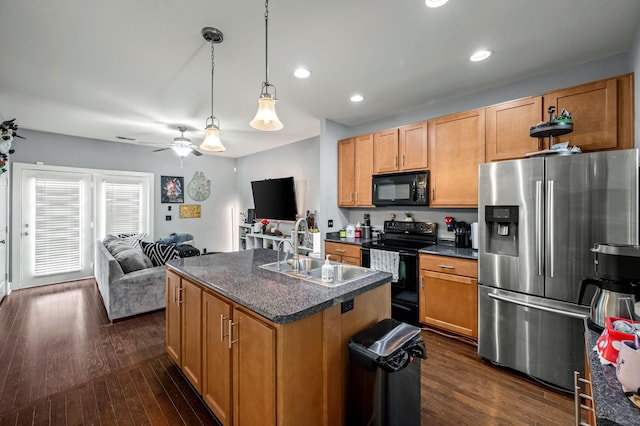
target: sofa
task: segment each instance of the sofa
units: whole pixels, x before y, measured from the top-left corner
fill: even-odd
[[[109,235],[103,240],[97,240],[96,244],[94,264],[96,281],[109,319],[112,321],[139,314],[161,309],[165,307],[165,285],[166,269],[164,263],[155,267],[149,257],[144,254],[140,247],[140,240],[136,244],[119,237]]]

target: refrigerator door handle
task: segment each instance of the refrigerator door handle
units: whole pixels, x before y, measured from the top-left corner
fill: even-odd
[[[536,246],[535,250],[537,263],[538,277],[543,275],[543,238],[544,233],[543,224],[543,215],[544,217],[542,197],[543,185],[541,180],[536,180],[535,205],[535,214],[536,240],[535,242]]]
[[[549,271],[550,277],[554,278],[554,245],[555,247],[554,240],[555,236],[554,235],[554,201],[554,180],[549,180],[547,184],[547,217],[549,233],[548,232],[549,248]]]
[[[553,308],[551,307],[534,304],[511,298],[491,293],[488,293],[489,297],[493,299],[499,300],[504,302],[517,304],[522,306],[544,311],[554,313],[561,315],[579,319],[585,319],[588,315]]]

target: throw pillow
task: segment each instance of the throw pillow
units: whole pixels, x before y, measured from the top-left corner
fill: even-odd
[[[141,241],[148,240],[148,233],[127,233],[125,234],[118,234],[117,237],[123,241],[127,242],[130,245],[137,248],[141,248]]]
[[[170,244],[170,245],[154,243],[143,241],[141,241],[142,249],[145,255],[150,258],[154,266],[160,266],[164,265],[167,261],[178,258],[178,251],[175,244]]]
[[[193,235],[186,233],[176,234],[178,233],[171,233],[168,237],[159,239],[155,242],[163,244],[169,244],[173,243],[178,244],[191,244],[193,241]]]
[[[127,248],[114,255],[114,257],[120,265],[124,274],[135,271],[153,267],[152,261],[139,249],[129,246]]]

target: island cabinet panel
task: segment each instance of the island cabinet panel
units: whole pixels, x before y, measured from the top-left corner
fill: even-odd
[[[174,362],[181,367],[181,312],[179,300],[179,294],[181,282],[180,276],[170,271],[167,271],[166,278],[166,348],[169,355]]]
[[[373,171],[373,134],[367,134],[342,140],[338,142],[338,205],[342,207],[355,207],[372,206],[371,179]]]
[[[378,174],[398,171],[399,165],[398,158],[399,154],[398,139],[398,128],[397,128],[374,132],[374,173]]]
[[[428,159],[428,121],[427,121],[399,127],[399,171],[423,170],[428,168],[429,164]]]
[[[181,295],[182,313],[182,368],[183,372],[197,391],[202,393],[202,343],[201,328],[202,290],[201,286],[183,278]]]
[[[343,263],[359,266],[361,266],[361,249],[359,245],[351,244],[346,244],[331,242],[325,242],[325,255],[329,255],[330,260]]]
[[[556,114],[560,114],[563,108],[571,113],[573,124],[573,132],[556,138],[557,142],[568,141],[571,146],[579,146],[583,152],[604,150],[633,148],[633,89],[632,74],[603,80],[550,92],[544,95],[544,111],[546,112],[549,106],[556,106]]]
[[[274,328],[259,320],[241,309],[234,308],[233,315],[233,322],[230,328],[230,335],[233,351],[233,407],[234,425],[248,426],[258,424],[268,426],[276,424],[276,402],[275,351],[276,332]]]
[[[431,197],[430,202],[430,207],[476,207],[478,203],[478,165],[484,162],[485,154],[485,109],[481,109],[447,116],[433,120],[433,124],[430,128]]]
[[[473,260],[420,254],[420,287],[419,314],[421,322],[477,340],[477,261]]]
[[[531,138],[529,128],[539,123],[543,118],[542,95],[503,103],[486,108],[486,161],[494,161],[523,158],[529,153],[548,148],[548,138]]]
[[[202,312],[202,328],[203,344],[202,369],[203,373],[202,386],[202,397],[208,406],[223,425],[232,425],[232,391],[231,380],[232,364],[231,360],[232,356],[229,343],[228,324],[232,317],[232,309],[231,304],[206,289],[203,293]]]

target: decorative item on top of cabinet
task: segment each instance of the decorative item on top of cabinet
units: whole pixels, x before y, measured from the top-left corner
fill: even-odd
[[[434,255],[420,254],[419,318],[420,322],[456,333],[477,340],[477,307],[478,303],[477,294],[477,261],[473,260]]]
[[[494,161],[523,158],[528,153],[549,148],[547,139],[541,138],[534,139],[529,136],[529,129],[532,124],[540,122],[543,116],[542,103],[542,96],[536,96],[503,103],[485,108],[486,130],[486,161]]]
[[[399,171],[423,170],[428,168],[428,122],[425,121],[392,129],[376,132],[374,135],[374,173],[385,173]]]
[[[430,135],[431,191],[430,207],[476,207],[478,203],[478,165],[485,162],[485,109],[479,109],[461,113],[453,114],[435,119],[431,123],[429,130]]]
[[[355,137],[342,140],[338,142],[338,205],[341,207],[372,207],[371,178],[373,171],[373,134],[366,134]]]
[[[570,110],[574,125],[572,133],[559,138],[558,142],[569,142],[569,146],[579,146],[583,152],[617,149],[632,149],[634,144],[633,113],[633,88],[632,73],[620,76],[550,92],[544,95],[544,110],[551,106],[555,106],[557,111]]]
[[[346,244],[331,242],[325,242],[325,255],[330,255],[329,260],[359,266],[361,266],[361,248],[359,245],[351,244]]]

